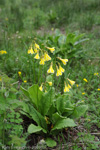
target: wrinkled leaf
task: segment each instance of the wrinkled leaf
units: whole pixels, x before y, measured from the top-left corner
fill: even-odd
[[[57,143],[55,143],[57,142],[50,138],[47,138],[45,141],[48,147],[52,147],[56,146]]]
[[[61,119],[57,121],[57,122],[51,131],[53,131],[57,129],[58,131],[58,129],[62,129],[68,127],[73,127],[77,125],[75,124],[73,119],[67,118],[65,119]]]
[[[45,129],[47,129],[47,125],[45,119],[44,118],[34,107],[30,106],[29,109],[30,107],[30,112],[29,113],[32,117],[32,118],[38,125],[39,126],[40,126]]]
[[[52,104],[53,100],[53,96],[54,92],[53,94],[53,88],[51,88],[48,92],[44,93],[43,97],[42,98],[39,103],[39,109],[42,115],[45,116],[50,108]]]
[[[29,88],[28,91],[29,94],[31,99],[32,99],[33,105],[34,103],[36,107],[38,110],[38,105],[41,98],[42,98],[43,92],[39,90],[39,86],[35,84]]]
[[[46,129],[45,131],[42,127],[34,125],[35,124],[30,124],[28,128],[28,133],[35,133],[43,130],[43,132],[44,130],[46,134]]]
[[[76,106],[76,107],[73,112],[71,116],[69,117],[74,118],[78,118],[83,115],[84,115],[84,114],[88,108],[88,106],[86,105],[82,105],[80,106]]]
[[[54,124],[59,120],[66,118],[67,117],[64,117],[58,114],[58,112],[54,113],[52,116],[52,120],[53,122],[52,123]]]

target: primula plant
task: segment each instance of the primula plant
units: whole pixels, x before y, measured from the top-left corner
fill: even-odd
[[[41,45],[40,47],[36,42],[33,47],[32,44],[28,51],[28,54],[32,55],[34,60],[33,62],[35,67],[36,62],[37,63],[44,68],[42,69],[43,73],[42,75],[46,74],[42,82],[42,78],[37,78],[39,79],[38,84],[34,84],[26,90],[22,86],[21,89],[25,95],[26,95],[27,99],[23,104],[23,108],[21,111],[21,113],[34,120],[34,125],[32,122],[29,126],[28,129],[28,133],[30,134],[35,133],[42,134],[45,139],[46,144],[51,147],[56,146],[56,142],[49,137],[51,137],[58,134],[61,130],[67,127],[75,127],[76,125],[74,121],[74,119],[79,117],[84,114],[84,113],[87,109],[87,106],[82,104],[78,102],[76,104],[71,102],[68,98],[68,94],[70,94],[70,91],[75,82],[68,78],[64,78],[64,83],[63,92],[60,92],[60,89],[59,90],[59,92],[56,92],[56,88],[59,88],[57,83],[56,85],[55,82],[55,78],[61,78],[61,77],[65,72],[65,68],[63,67],[67,64],[68,60],[67,58],[63,58],[58,55],[59,54],[54,55],[54,52],[57,50],[53,47],[51,48],[47,46]],[[36,76],[40,77],[40,74],[39,74],[34,73],[34,79],[36,79]],[[44,81],[45,78],[45,83]]]

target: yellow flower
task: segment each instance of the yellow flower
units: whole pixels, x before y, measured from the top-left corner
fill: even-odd
[[[32,48],[32,45],[30,49],[29,47],[28,54],[34,54],[34,52]]]
[[[64,92],[69,92],[69,90],[68,85],[67,87],[65,82]]]
[[[88,82],[86,78],[82,79],[86,82]]]
[[[24,80],[24,83],[27,83],[27,80]]]
[[[85,92],[83,92],[82,95],[85,95]]]
[[[52,86],[52,82],[48,82],[49,85]]]
[[[91,121],[89,118],[88,121]]]
[[[95,76],[99,74],[100,73],[94,73]]]
[[[21,76],[21,72],[19,70],[18,75]]]
[[[59,65],[59,70],[62,72],[66,71],[65,70],[65,69],[60,66],[62,65]]]
[[[45,63],[45,60],[43,56],[40,60],[39,64],[42,65],[46,64]]]
[[[39,45],[35,43],[35,48],[40,49]]]
[[[3,50],[0,51],[1,56],[3,54],[7,54],[7,51]]]
[[[72,87],[68,84],[69,85],[67,85],[69,89]]]
[[[77,87],[80,87],[78,86],[80,85],[76,84]]]
[[[34,49],[34,52],[37,53],[39,51],[36,49]]]
[[[84,100],[81,101],[84,102]]]
[[[54,28],[51,28],[52,31],[54,31]]]
[[[65,66],[68,61],[68,59],[63,59],[59,57],[57,58],[60,59]]]
[[[67,78],[71,85],[73,86],[75,83],[75,81],[73,81]]]
[[[0,81],[2,81],[2,78],[0,78]]]
[[[51,51],[52,54],[55,50],[55,49],[56,48],[52,47],[53,48],[45,47]]]
[[[60,69],[59,70],[57,66],[57,71],[56,76],[61,76],[62,74],[61,70]]]
[[[40,59],[39,54],[40,53],[37,53],[34,58],[36,59]]]
[[[51,63],[50,67],[47,71],[47,73],[54,73],[54,71],[52,63]]]
[[[47,61],[51,60],[51,57],[47,54],[49,53],[45,53],[44,56],[45,61]]]
[[[39,88],[42,92],[43,90],[43,82]]]
[[[96,89],[99,91],[100,91],[100,88]]]

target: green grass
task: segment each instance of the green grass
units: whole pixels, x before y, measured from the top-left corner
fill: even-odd
[[[0,50],[6,50],[8,54],[4,55],[0,55],[0,74],[4,73],[5,74],[14,79],[15,82],[19,81],[22,85],[26,87],[26,88],[33,83],[33,70],[32,66],[33,64],[32,57],[27,54],[28,49],[32,42],[36,41],[40,43],[42,42],[46,42],[49,33],[52,37],[56,28],[59,28],[63,34],[67,33],[72,33],[76,31],[80,33],[85,33],[85,37],[90,39],[82,44],[83,49],[82,51],[84,54],[82,58],[73,58],[69,59],[69,62],[65,69],[67,69],[66,74],[68,74],[72,80],[75,80],[79,87],[75,85],[71,91],[69,99],[74,102],[82,101],[89,106],[88,112],[84,116],[84,118],[77,120],[79,127],[81,124],[84,129],[85,133],[83,136],[83,139],[80,137],[78,143],[81,141],[83,140],[84,145],[89,147],[90,149],[94,147],[96,150],[96,144],[92,145],[91,143],[85,144],[87,137],[85,134],[89,134],[91,140],[94,141],[94,137],[90,136],[91,133],[96,133],[100,132],[99,130],[100,126],[100,91],[96,90],[99,88],[100,89],[100,55],[100,41],[99,43],[100,35],[100,0],[89,0],[77,1],[73,0],[63,1],[57,0],[59,1],[52,1],[48,0],[46,1],[40,0],[37,2],[36,0],[32,1],[32,0],[27,1],[19,0],[15,1],[5,0],[0,0],[0,13],[1,11],[0,20]],[[23,80],[27,80],[29,82],[25,83],[18,77],[18,71],[22,71]],[[72,147],[75,149],[80,149],[77,143]],[[82,80],[85,78],[88,80],[88,84]],[[99,73],[99,76],[94,76],[94,73]],[[98,136],[94,135],[97,140],[99,140]],[[16,89],[20,88],[17,84]],[[82,95],[83,91],[86,94]],[[52,27],[55,30],[51,30]],[[36,64],[36,65],[38,69],[38,64]],[[82,132],[79,129],[78,132]],[[62,143],[65,143],[64,139]]]

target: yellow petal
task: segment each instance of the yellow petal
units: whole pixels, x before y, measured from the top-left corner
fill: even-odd
[[[51,62],[50,68],[47,70],[47,73],[54,73],[54,70]]]
[[[49,85],[52,86],[52,82],[48,82]]]
[[[59,57],[57,58],[60,59],[65,66],[68,61],[68,59],[63,59]]]
[[[27,80],[24,80],[24,83],[27,83]]]
[[[75,84],[75,81],[73,81],[69,79],[68,80],[72,86]]]
[[[51,60],[51,57],[46,53],[45,52],[44,57],[45,61],[47,61]]]
[[[29,48],[28,53],[29,54],[34,54],[34,52],[32,48],[33,47]]]
[[[65,69],[60,66],[62,65],[59,65],[59,70],[62,72],[66,71],[65,70]]]
[[[40,59],[39,54],[38,52],[34,58],[36,59]]]
[[[58,68],[57,71],[56,76],[61,76],[62,74],[62,73]]]
[[[86,78],[82,79],[86,82],[88,82]]]
[[[42,65],[46,64],[45,63],[45,60],[43,56],[40,60],[39,64]]]
[[[69,85],[67,85],[69,89],[72,87],[68,84]]]
[[[20,70],[18,73],[19,77],[21,74]]]
[[[36,49],[34,49],[34,52],[37,53],[39,51]]]
[[[38,88],[42,91],[43,91],[43,86],[42,88],[43,84],[40,84],[42,85]]]
[[[35,48],[40,49],[39,45],[35,43]]]
[[[69,90],[68,85],[67,87],[65,83],[64,93],[65,92],[69,92]]]
[[[82,95],[85,95],[85,92],[83,92]]]
[[[7,51],[3,50],[0,51],[1,56],[3,54],[7,54]]]
[[[52,48],[48,47],[46,48],[49,49],[52,53],[56,50],[55,49],[53,46]]]

